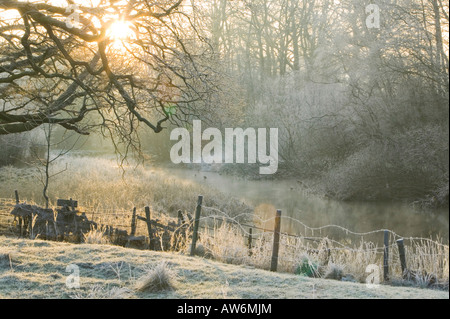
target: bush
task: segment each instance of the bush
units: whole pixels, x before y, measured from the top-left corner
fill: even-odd
[[[430,206],[448,206],[449,146],[448,95],[438,96],[436,92],[429,90],[418,79],[405,81],[400,78],[393,82],[379,83],[379,88],[373,85],[369,88],[374,90],[370,96],[354,95],[354,89],[350,83],[330,84],[313,83],[294,73],[288,76],[260,82],[261,93],[247,117],[252,126],[279,128],[279,142],[280,172],[294,175],[319,192],[340,200],[387,200],[417,202]]]
[[[325,279],[337,280],[341,281],[344,276],[344,272],[345,266],[337,264],[331,263],[327,266],[324,276]]]
[[[112,243],[109,239],[105,234],[106,230],[104,229],[91,229],[88,233],[83,235],[85,244],[95,244],[106,245]]]
[[[360,199],[373,200],[406,200],[413,201],[419,199],[441,206],[448,204],[448,135],[443,129],[437,126],[432,126],[401,133],[379,142],[374,142],[358,151],[325,173],[320,183],[322,192],[341,200],[356,200]]]
[[[319,265],[311,260],[308,256],[307,257],[306,255],[301,258],[300,263],[297,268],[295,274],[310,277],[320,277],[319,269]]]
[[[0,167],[2,166],[19,164],[24,161],[26,161],[33,157],[42,157],[45,153],[45,148],[43,144],[39,144],[40,134],[33,134],[30,132],[26,133],[6,135],[4,136],[0,136]]]

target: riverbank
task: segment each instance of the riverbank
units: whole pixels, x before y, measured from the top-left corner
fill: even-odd
[[[86,156],[82,153],[77,155],[67,155],[51,165],[51,174],[62,172],[50,180],[49,192],[51,203],[55,203],[57,198],[72,198],[78,200],[80,205],[89,209],[129,211],[134,207],[152,206],[153,211],[176,217],[178,210],[194,212],[198,195],[203,195],[205,200],[204,205],[217,209],[230,215],[253,213],[263,220],[272,219],[277,209],[281,209],[285,217],[300,221],[311,227],[320,227],[331,224],[338,225],[356,232],[368,232],[378,229],[389,229],[403,237],[424,237],[442,240],[448,244],[449,232],[449,217],[447,209],[425,209],[408,204],[395,202],[353,202],[337,201],[318,195],[306,188],[298,179],[250,180],[243,176],[235,176],[197,169],[184,169],[180,166],[170,165],[160,167],[153,163],[137,166],[130,163],[120,167],[114,158],[105,156],[99,157],[95,154]],[[0,197],[14,198],[14,190],[18,190],[21,198],[43,205],[41,173],[37,167],[20,167],[7,166],[0,169]],[[285,221],[282,226],[282,230],[292,234],[311,235],[293,221]]]
[[[112,159],[69,156],[57,162],[52,168],[55,172],[65,171],[50,181],[51,205],[58,198],[72,198],[79,201],[79,209],[100,224],[118,227],[129,227],[133,207],[137,207],[139,214],[143,214],[143,206],[151,206],[152,217],[161,220],[177,216],[178,209],[194,215],[198,194],[204,196],[202,217],[214,217],[220,223],[211,225],[213,232],[207,232],[202,221],[202,235],[199,242],[203,248],[203,255],[225,263],[245,264],[264,269],[269,268],[273,236],[273,219],[278,208],[282,210],[281,230],[291,235],[281,236],[281,248],[280,271],[296,274],[305,262],[314,264],[318,276],[325,276],[329,266],[337,265],[343,275],[350,275],[357,281],[364,281],[366,267],[372,263],[382,267],[383,229],[390,229],[392,236],[392,278],[401,278],[401,267],[396,261],[397,255],[395,240],[401,237],[418,237],[433,238],[432,241],[408,240],[408,265],[421,265],[422,275],[433,273],[443,285],[448,279],[448,228],[448,219],[426,213],[415,212],[410,206],[354,204],[328,200],[305,191],[295,180],[279,181],[250,181],[210,172],[138,166],[125,166],[123,172]],[[36,169],[28,168],[2,167],[0,173],[0,197],[13,198],[16,188],[22,201],[26,200],[42,204],[41,189],[39,183],[39,173]],[[256,226],[250,254],[247,246],[249,225]],[[236,227],[219,227],[223,217],[241,223]],[[148,233],[145,223],[138,223],[137,236],[144,236]],[[270,230],[264,234],[258,234],[257,229]],[[442,263],[436,262],[435,256],[442,259]]]

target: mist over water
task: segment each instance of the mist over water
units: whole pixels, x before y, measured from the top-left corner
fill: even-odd
[[[282,231],[292,234],[306,236],[328,236],[340,240],[349,238],[350,234],[336,228],[312,232],[296,221],[296,219],[310,227],[316,228],[328,225],[336,225],[341,226],[353,232],[363,233],[383,229],[388,229],[403,237],[409,237],[442,238],[444,242],[448,243],[449,235],[449,217],[448,210],[443,209],[426,211],[413,207],[409,204],[386,202],[342,202],[325,198],[309,193],[305,189],[300,182],[294,179],[268,181],[268,180],[253,181],[231,176],[221,175],[214,172],[202,172],[186,169],[170,169],[165,173],[197,183],[209,185],[226,194],[231,195],[255,207],[255,214],[260,217],[255,218],[255,224],[271,231],[276,210],[281,208],[283,216],[288,217],[282,219]],[[382,233],[363,237],[378,243],[382,243]],[[350,237],[358,241],[361,236]],[[269,220],[265,223],[258,223],[259,220]]]

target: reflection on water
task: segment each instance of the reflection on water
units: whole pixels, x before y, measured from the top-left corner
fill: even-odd
[[[362,233],[380,229],[389,229],[401,236],[408,237],[439,237],[448,243],[449,233],[449,217],[448,210],[430,211],[422,211],[415,209],[410,205],[398,203],[369,203],[341,202],[320,197],[312,194],[308,194],[297,180],[251,181],[234,177],[221,175],[211,172],[202,172],[180,169],[171,169],[169,174],[195,182],[209,185],[223,192],[239,198],[255,207],[255,213],[264,220],[271,219],[275,216],[276,209],[281,209],[284,216],[288,216],[293,218],[282,218],[282,231],[305,236],[319,235],[317,231],[313,233],[294,220],[299,220],[308,226],[316,228],[327,225],[338,225],[353,231]],[[265,229],[272,229],[272,220],[262,225]],[[320,235],[333,235],[323,231]]]

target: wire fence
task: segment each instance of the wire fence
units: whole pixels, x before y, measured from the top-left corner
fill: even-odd
[[[288,220],[295,223],[299,226],[297,229],[303,228],[306,234],[307,230],[312,233],[319,232],[330,229],[336,229],[341,231],[347,235],[352,235],[362,237],[367,237],[371,235],[389,233],[394,241],[401,239],[412,241],[424,241],[445,247],[449,247],[448,246],[433,239],[421,237],[409,237],[400,235],[393,231],[388,229],[380,229],[367,232],[359,232],[353,231],[341,226],[332,224],[319,227],[311,227],[299,220],[290,216],[281,216],[281,220]],[[247,229],[252,228],[252,229],[261,231],[261,233],[274,232],[273,230],[252,225],[240,222],[239,219],[243,217],[251,217],[258,224],[262,225],[274,222],[276,217],[275,216],[267,219],[264,219],[257,215],[251,214],[240,214],[230,218],[226,213],[212,207],[202,206],[202,210],[215,212],[221,214],[215,215],[209,215],[201,219],[221,219],[229,223],[236,225],[240,228],[244,235],[249,236],[249,235],[258,236],[257,234],[250,234]],[[284,232],[279,232],[283,235],[290,237],[321,241],[324,237],[322,236],[306,236],[291,234]],[[329,240],[350,250],[350,247],[346,246],[340,242],[330,239]]]
[[[398,240],[405,242],[407,267],[423,274],[434,274],[439,282],[448,281],[449,274],[449,246],[438,240],[430,238],[402,236],[389,229],[380,229],[364,232],[354,231],[338,225],[331,224],[313,228],[300,220],[290,216],[277,216],[274,211],[274,217],[264,219],[260,216],[249,213],[240,213],[231,215],[214,207],[199,205],[201,213],[193,218],[189,213],[181,212],[187,216],[180,223],[180,216],[171,219],[178,225],[173,229],[173,234],[178,234],[182,229],[189,232],[185,237],[185,249],[205,257],[235,264],[245,264],[260,268],[272,270],[275,257],[277,269],[282,271],[300,273],[309,271],[318,276],[326,276],[327,267],[339,265],[359,280],[366,277],[366,266],[375,264],[386,270],[386,262],[391,277],[404,277],[404,268],[401,261]],[[125,210],[112,207],[97,207],[80,207],[91,220],[103,225],[126,230],[128,234],[134,232],[138,235],[147,235],[151,241],[152,234],[147,223],[135,223],[133,209]],[[0,226],[10,225],[13,218],[10,213],[16,204],[15,200],[0,197]],[[278,223],[289,223],[297,226],[298,234],[291,234],[274,228],[278,219]],[[154,226],[168,221],[167,217],[160,215],[161,221],[153,217]],[[328,232],[341,232],[338,239],[329,236]],[[190,242],[194,236],[198,238],[198,243]],[[277,239],[278,243],[276,255],[274,243]],[[381,238],[385,239],[384,244],[378,245]],[[142,210],[137,210],[138,217]],[[374,241],[367,240],[370,236]],[[354,237],[349,241],[347,237]],[[140,216],[140,220],[146,220]]]
[[[448,283],[449,246],[436,239],[419,237],[411,237],[403,236],[389,229],[380,229],[364,232],[357,232],[338,225],[328,225],[317,227],[311,227],[300,220],[289,216],[274,216],[266,219],[252,214],[239,214],[232,217],[214,207],[202,206],[202,217],[199,218],[201,243],[215,258],[233,263],[247,263],[272,270],[274,257],[282,271],[297,272],[308,272],[308,268],[313,273],[322,276],[327,270],[319,267],[339,264],[350,272],[357,275],[358,279],[366,278],[366,266],[373,264],[379,265],[381,269],[385,269],[385,277],[388,281],[390,277],[405,278],[405,264],[415,270],[414,275],[428,276]],[[269,228],[260,225],[277,225],[276,218],[280,219],[279,223],[289,223],[297,225],[300,234],[292,234]],[[340,240],[335,239],[324,233],[331,230],[341,232]],[[278,231],[279,236],[279,251],[274,255],[274,248],[275,235]],[[401,261],[400,243],[405,250],[405,262]],[[223,225],[232,225],[232,230],[223,232],[219,228],[228,227]],[[344,240],[350,236],[360,238],[355,241]],[[367,242],[368,236],[376,240]],[[252,219],[253,225],[247,222]],[[384,244],[377,243],[384,240]],[[221,243],[219,246],[212,243]],[[311,236],[304,234],[316,234]]]
[[[361,232],[353,231],[342,226],[333,224],[317,227],[313,227],[309,226],[300,220],[289,216],[281,216],[281,220],[287,220],[298,225],[297,230],[303,228],[305,233],[309,232],[313,234],[319,232],[321,236],[305,236],[284,232],[280,232],[281,235],[294,238],[319,242],[326,238],[331,242],[342,248],[332,248],[336,250],[343,249],[353,249],[339,241],[321,235],[322,231],[333,229],[341,231],[345,235],[352,235],[362,237],[367,237],[371,235],[389,233],[393,242],[399,239],[407,240],[412,242],[417,241],[427,242],[447,248],[450,247],[434,239],[421,237],[409,237],[400,235],[389,229],[381,229],[365,232]],[[199,223],[212,220],[233,225],[240,229],[243,236],[252,236],[253,240],[267,233],[274,233],[275,230],[257,226],[260,225],[272,224],[275,220],[275,216],[264,220],[261,216],[249,213],[238,214],[231,216],[227,213],[215,208],[202,205],[202,210],[207,213],[210,212],[207,216],[200,217]],[[130,228],[131,224],[126,222],[130,221],[133,215],[133,209],[125,211],[114,207],[109,208],[97,207],[81,207],[92,220],[103,220],[109,222],[109,226],[116,227]],[[16,206],[16,201],[10,198],[0,198],[0,216],[12,218],[10,212]],[[209,230],[216,230],[205,223],[202,227]],[[375,250],[384,251],[384,247],[375,248]],[[247,220],[253,220],[252,225]],[[252,228],[252,234],[248,231]]]
[[[244,213],[231,216],[227,213],[215,208],[202,205],[203,212],[212,212],[217,214],[210,214],[200,218],[200,221],[209,220],[219,220],[236,226],[241,229],[243,235],[250,236],[248,229],[252,228],[255,231],[260,231],[260,234],[254,232],[250,235],[256,237],[268,232],[273,234],[274,230],[258,226],[259,225],[272,224],[275,220],[275,216],[265,219],[260,216],[250,213]],[[421,237],[413,237],[403,236],[389,229],[381,229],[364,232],[353,231],[342,226],[333,224],[317,227],[313,227],[309,226],[300,220],[289,216],[281,216],[281,220],[287,220],[297,225],[296,229],[304,228],[304,233],[309,232],[313,234],[319,232],[320,235],[322,231],[333,229],[341,231],[345,235],[352,235],[362,237],[367,237],[371,235],[382,234],[389,232],[393,240],[402,239],[410,241],[424,241],[443,246],[448,248],[448,245],[441,243],[434,239]],[[106,208],[97,206],[87,207],[83,205],[82,210],[86,212],[87,217],[94,219],[105,219],[111,221],[111,226],[129,228],[131,225],[123,222],[131,220],[133,213],[133,207],[128,210],[119,209],[115,207]],[[10,210],[14,208],[16,204],[16,200],[9,198],[0,198],[0,216],[10,217]],[[316,241],[322,240],[325,236],[306,236],[284,232],[279,232],[285,236]],[[344,247],[349,248],[340,242],[331,240],[335,243]],[[252,225],[247,220],[253,220]],[[28,203],[33,204],[33,202]]]

